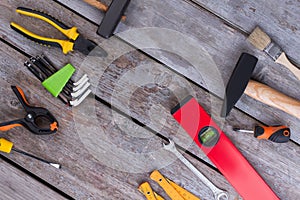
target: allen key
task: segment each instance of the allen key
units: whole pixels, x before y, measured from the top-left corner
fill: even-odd
[[[70,79],[69,80],[61,92],[58,96],[59,99],[65,104],[71,106],[77,106],[82,103],[85,98],[91,93],[89,79],[86,73],[76,82]],[[28,69],[33,74],[42,82],[52,75],[58,71],[58,67],[57,69],[52,62],[46,56],[42,54],[35,57],[32,57],[27,61],[24,64]]]

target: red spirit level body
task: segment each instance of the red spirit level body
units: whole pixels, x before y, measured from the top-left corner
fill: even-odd
[[[195,143],[199,146],[225,177],[237,191],[245,200],[280,200],[271,189],[244,157],[206,112],[200,105],[194,97],[188,95],[182,102],[172,109],[171,113],[173,116],[185,130],[193,139]]]

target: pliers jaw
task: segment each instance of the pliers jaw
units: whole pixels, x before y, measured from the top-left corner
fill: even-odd
[[[86,55],[96,56],[101,57],[105,57],[107,56],[107,52],[105,51],[103,51],[103,49],[99,47],[98,46],[96,43],[90,40],[86,39],[81,35],[79,35],[75,41],[74,44],[73,49],[76,50],[77,50]],[[99,48],[96,48],[97,47]]]
[[[22,89],[16,86],[11,86],[12,89],[16,95],[26,112],[26,116],[24,118],[2,123],[0,123],[0,131],[6,131],[18,126],[23,126],[33,133],[39,135],[52,134],[57,132],[58,128],[58,123],[56,119],[50,112],[50,111],[44,108],[40,107],[36,107],[30,106],[28,102]]]

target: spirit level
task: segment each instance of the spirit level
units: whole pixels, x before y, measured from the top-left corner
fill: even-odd
[[[229,139],[221,130],[201,106],[193,96],[188,96],[180,103],[172,109],[171,113],[173,116],[185,130],[193,139],[195,143],[199,146],[225,177],[237,191],[245,200],[280,200],[277,196],[260,176],[238,150]]]

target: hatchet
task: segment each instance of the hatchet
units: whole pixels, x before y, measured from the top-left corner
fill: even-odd
[[[104,12],[105,12],[105,15],[102,21],[99,26],[98,31],[97,29],[97,34],[105,38],[108,38],[112,36],[116,28],[120,21],[121,20],[125,21],[126,17],[124,16],[123,16],[130,2],[130,0],[113,0],[109,7],[97,0],[83,0],[87,3],[99,9]]]
[[[256,65],[258,59],[251,55],[246,53],[242,53],[236,66],[231,76],[226,88],[226,92],[223,104],[221,115],[222,117],[226,117],[239,99],[243,93],[263,103],[273,107],[281,110],[299,119],[300,119],[300,101],[287,96],[266,85],[250,79],[253,71]]]

